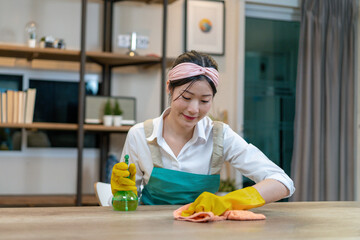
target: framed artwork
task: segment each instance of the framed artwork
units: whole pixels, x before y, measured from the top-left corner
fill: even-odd
[[[185,51],[195,50],[201,52],[214,55],[224,55],[225,45],[225,5],[224,1],[212,0],[214,1],[190,0],[185,0],[185,45]]]
[[[117,100],[120,106],[123,111],[123,116],[122,125],[132,125],[136,123],[136,100],[134,97],[108,96],[96,96],[88,95],[85,99],[85,123],[98,124],[102,123],[104,112],[104,108],[108,98],[113,105]]]

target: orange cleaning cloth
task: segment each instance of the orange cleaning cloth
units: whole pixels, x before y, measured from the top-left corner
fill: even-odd
[[[257,214],[250,211],[244,210],[230,210],[219,216],[215,215],[211,212],[202,212],[194,213],[193,215],[186,217],[181,216],[181,212],[188,209],[190,203],[179,208],[173,212],[173,217],[174,215],[175,220],[183,221],[198,222],[209,222],[213,221],[230,220],[246,221],[253,220],[262,220],[266,219],[265,215],[261,214]]]

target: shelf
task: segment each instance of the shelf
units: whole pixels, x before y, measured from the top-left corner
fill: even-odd
[[[84,126],[84,130],[87,131],[93,131],[110,132],[120,132],[127,133],[132,126],[126,125],[117,127],[113,126],[96,125],[92,124],[85,124]]]
[[[14,45],[0,44],[0,56],[3,57],[24,58],[30,61],[34,59],[52,60],[65,61],[80,61],[80,51],[72,50],[57,49],[49,48],[32,48],[25,46],[18,45]]]
[[[126,2],[124,1],[131,2],[141,2],[149,4],[163,4],[163,0],[113,0],[113,2]],[[176,1],[177,0],[168,0],[168,4],[170,4]]]
[[[49,48],[31,48],[26,46],[18,45],[0,44],[0,57],[21,58],[29,60],[27,61],[36,60],[50,60],[63,61],[80,62],[80,51],[74,50],[59,49]],[[126,66],[143,65],[147,65],[160,64],[162,59],[161,57],[151,56],[134,56],[132,57],[125,54],[121,54],[108,52],[102,52],[90,51],[86,53],[87,56],[86,61],[96,63],[102,65],[109,65],[115,67]],[[167,61],[167,65],[170,66],[174,59],[168,58]]]
[[[49,123],[39,122],[35,122],[30,124],[7,123],[0,123],[0,128],[15,128],[36,129],[57,130],[63,130],[74,131],[78,129],[78,124],[64,123]],[[87,131],[111,132],[119,132],[126,133],[132,127],[130,126],[121,126],[117,127],[113,126],[109,126],[89,124],[84,124],[84,130]]]
[[[10,123],[0,123],[0,128],[16,128],[35,129],[39,129],[58,130],[77,130],[77,124],[59,123],[49,123],[39,122],[35,122],[30,124]]]
[[[132,57],[124,54],[120,54],[103,52],[87,52],[87,60],[93,62],[100,64],[114,66],[124,66],[133,65],[154,64],[158,64],[162,61],[160,57],[148,56],[134,56]]]

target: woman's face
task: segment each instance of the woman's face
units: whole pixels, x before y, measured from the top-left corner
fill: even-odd
[[[193,128],[209,111],[211,107],[212,103],[213,96],[213,92],[209,83],[205,80],[201,80],[199,81],[195,81],[187,90],[187,88],[191,83],[176,87],[171,94],[171,111],[169,117],[174,121],[181,126],[185,128]]]

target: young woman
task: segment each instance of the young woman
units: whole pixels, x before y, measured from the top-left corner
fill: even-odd
[[[160,117],[137,124],[130,129],[121,156],[128,155],[131,163],[129,167],[124,163],[119,163],[114,166],[112,174],[111,185],[113,193],[123,190],[132,190],[140,195],[142,204],[185,204],[193,202],[187,211],[183,212],[184,216],[203,211],[211,211],[220,216],[224,211],[234,209],[248,209],[291,196],[295,190],[292,180],[276,165],[254,146],[249,144],[236,133],[226,124],[212,121],[207,115],[211,107],[219,82],[219,76],[216,63],[210,56],[193,51],[179,55],[169,73],[167,84],[167,91],[169,95],[170,107],[165,110]],[[218,190],[220,182],[219,173],[224,162],[227,161],[244,175],[257,183],[253,186],[241,189],[220,197],[213,194]]]

